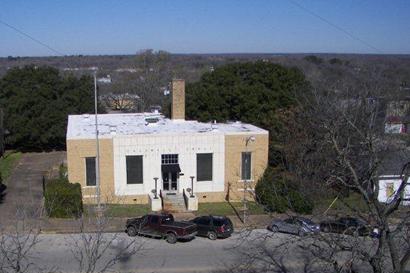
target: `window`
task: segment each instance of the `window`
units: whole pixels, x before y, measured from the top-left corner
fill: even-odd
[[[154,224],[158,224],[159,222],[159,216],[154,215],[152,216],[151,217],[151,223]]]
[[[85,158],[86,164],[86,186],[96,186],[96,161],[95,157],[87,157]]]
[[[210,217],[205,216],[205,217],[198,218],[200,219],[197,221],[197,224],[202,225],[210,225],[211,220]]]
[[[165,223],[169,223],[174,221],[174,219],[172,215],[166,215],[168,216],[164,217],[162,222]]]
[[[127,180],[127,184],[142,184],[143,182],[143,156],[139,155],[140,156],[126,156],[126,162]]]
[[[161,161],[163,165],[174,164],[178,164],[178,154],[163,154],[161,157]]]
[[[388,198],[393,197],[394,193],[394,183],[387,183],[386,186],[386,194]]]
[[[214,226],[221,226],[225,225],[226,226],[230,226],[231,224],[229,219],[227,218],[217,217],[213,217],[213,222]]]
[[[206,153],[204,154],[197,154],[197,181],[212,181],[213,173],[213,154],[211,153]]]
[[[242,162],[241,175],[241,179],[244,180],[250,180],[251,178],[251,153],[249,152],[243,152],[242,155]]]

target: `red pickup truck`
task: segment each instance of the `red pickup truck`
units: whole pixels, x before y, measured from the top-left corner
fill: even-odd
[[[144,235],[150,236],[154,237],[165,238],[168,243],[174,244],[179,239],[191,239],[195,237],[197,233],[197,225],[189,222],[182,222],[174,221],[174,218],[172,214],[148,214],[142,217],[136,218],[128,219],[126,223],[126,232],[129,236]]]

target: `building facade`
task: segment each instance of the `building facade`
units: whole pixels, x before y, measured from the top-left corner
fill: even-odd
[[[227,200],[233,201],[252,196],[255,184],[262,175],[267,165],[269,136],[267,131],[252,125],[239,122],[219,123],[205,123],[185,120],[185,92],[184,81],[178,80],[172,82],[172,118],[168,119],[157,113],[110,114],[98,115],[99,181],[100,201],[106,203],[135,203],[140,204],[149,203],[150,196],[155,195],[193,193],[199,202],[215,202]],[[97,193],[96,170],[97,146],[94,115],[70,115],[68,120],[67,137],[67,160],[69,182],[81,184],[84,202],[89,203],[96,203]]]

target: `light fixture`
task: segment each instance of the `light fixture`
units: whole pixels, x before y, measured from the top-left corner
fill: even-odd
[[[253,142],[257,139],[253,136],[249,136],[246,140],[246,147],[250,141]]]

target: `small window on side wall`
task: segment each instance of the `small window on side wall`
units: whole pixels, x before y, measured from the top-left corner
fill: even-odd
[[[127,184],[142,184],[143,182],[143,158],[142,154],[137,156],[126,156],[126,162],[127,180]]]
[[[211,153],[203,153],[201,154],[197,154],[197,181],[212,181],[213,179],[213,154]]]
[[[96,161],[95,157],[87,157],[85,158],[86,168],[86,186],[96,186]]]
[[[249,152],[242,152],[241,172],[241,179],[244,180],[250,180],[251,178],[251,153]]]

